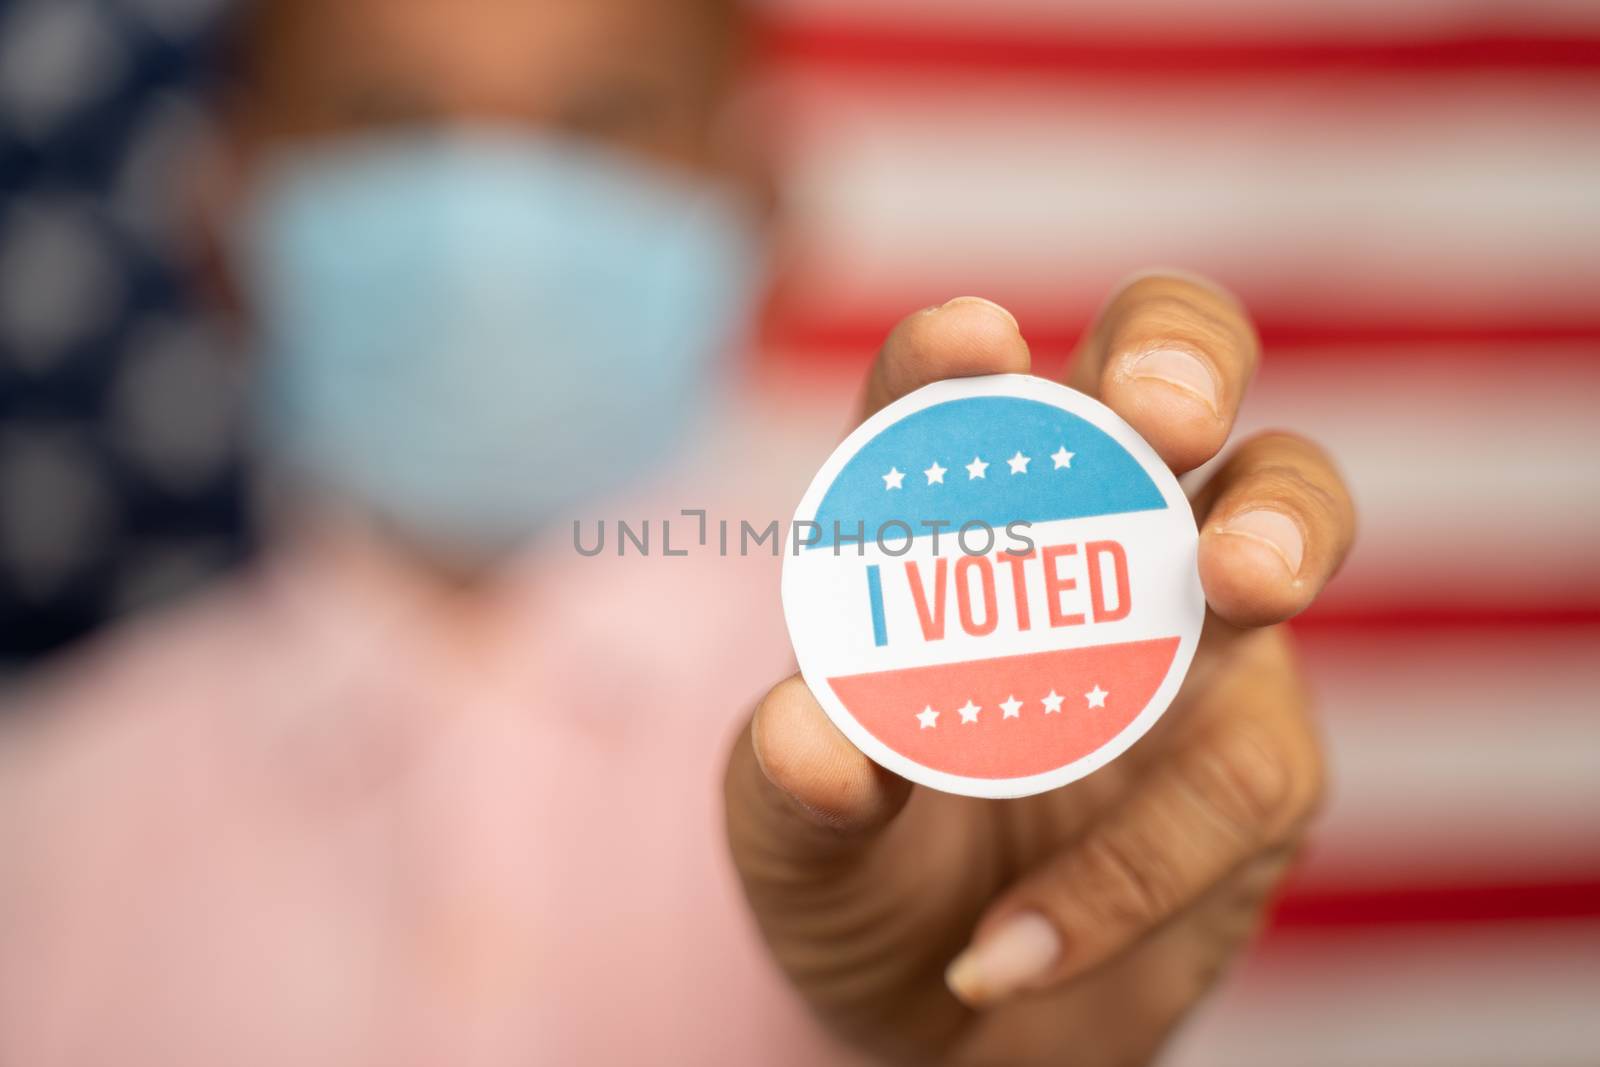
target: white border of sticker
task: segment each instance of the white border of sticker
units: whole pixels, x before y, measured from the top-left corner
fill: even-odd
[[[955,399],[988,396],[1018,397],[1043,402],[1089,421],[1127,451],[1151,478],[1173,514],[1187,519],[1188,549],[1196,558],[1195,566],[1184,569],[1193,579],[1185,601],[1191,609],[1189,618],[1174,621],[1181,640],[1169,670],[1149,702],[1121,733],[1088,755],[1045,773],[1009,779],[974,778],[931,769],[905,756],[877,739],[848,711],[834,693],[821,666],[809,651],[795,613],[799,598],[791,589],[801,569],[795,565],[792,539],[786,544],[782,578],[782,595],[786,623],[803,678],[832,721],[858,749],[885,768],[916,783],[948,793],[994,799],[1025,797],[1054,789],[1084,777],[1115,759],[1141,738],[1167,710],[1189,671],[1204,620],[1205,604],[1197,567],[1198,535],[1190,503],[1174,475],[1149,444],[1107,406],[1062,384],[1028,375],[1004,374],[937,381],[897,400],[868,418],[841,442],[814,477],[793,516],[793,524],[812,521],[823,498],[845,465],[880,432],[913,413]]]

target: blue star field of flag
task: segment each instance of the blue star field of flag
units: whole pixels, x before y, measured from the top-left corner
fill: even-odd
[[[240,560],[250,544],[238,442],[237,366],[190,291],[183,184],[185,163],[205,121],[202,97],[224,17],[224,0],[8,0],[0,5],[0,670],[21,667],[125,613],[172,599]]]

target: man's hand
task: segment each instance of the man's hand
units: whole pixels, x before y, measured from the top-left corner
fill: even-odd
[[[1318,448],[1290,434],[1270,433],[1243,442],[1193,501],[1200,529],[1199,568],[1210,611],[1188,681],[1162,722],[1117,761],[1069,787],[1026,799],[990,802],[917,789],[868,760],[834,727],[798,675],[781,682],[764,698],[731,756],[725,779],[731,849],[755,915],[780,965],[821,1016],[848,1039],[887,1058],[914,1062],[1126,1064],[1148,1059],[1253,932],[1318,800],[1324,771],[1304,689],[1280,623],[1306,608],[1336,571],[1353,540],[1354,510],[1340,476]],[[1111,301],[1075,359],[1069,384],[1104,401],[1143,435],[1177,474],[1198,467],[1222,450],[1259,357],[1255,331],[1237,302],[1207,283],[1148,275],[1132,282]],[[936,379],[1031,370],[1029,349],[1011,315],[987,301],[965,298],[911,315],[891,332],[869,377],[864,415]]]

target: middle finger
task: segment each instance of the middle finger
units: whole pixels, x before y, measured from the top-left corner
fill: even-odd
[[[1225,444],[1247,387],[1259,362],[1259,346],[1253,326],[1241,305],[1227,293],[1203,280],[1175,275],[1150,274],[1133,279],[1112,298],[1084,340],[1068,384],[1103,401],[1145,438],[1176,473],[1183,474],[1215,456]]]

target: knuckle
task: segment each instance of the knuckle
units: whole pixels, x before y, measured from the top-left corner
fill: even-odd
[[[1125,331],[1144,336],[1165,336],[1177,340],[1189,340],[1215,355],[1234,352],[1253,358],[1258,347],[1255,330],[1242,305],[1229,293],[1206,280],[1172,275],[1153,275],[1136,279],[1124,288],[1115,301],[1115,318]]]
[[[1236,295],[1218,282],[1208,276],[1178,268],[1169,268],[1139,272],[1125,278],[1116,291],[1118,300],[1151,300],[1166,296],[1184,298],[1196,304],[1226,309],[1237,316],[1243,314],[1243,305]]]
[[[1239,332],[1233,325],[1187,297],[1165,294],[1142,302],[1128,310],[1119,323],[1119,349],[1134,349],[1150,347],[1158,343],[1174,343],[1196,349],[1214,357],[1224,355],[1238,347],[1240,339]]]
[[[1325,463],[1329,462],[1328,454],[1324,448],[1310,438],[1294,431],[1281,428],[1275,428],[1262,431],[1252,436],[1245,447],[1266,449],[1276,452],[1292,452]]]
[[[1248,488],[1253,497],[1266,497],[1293,507],[1305,513],[1308,518],[1332,518],[1337,514],[1338,501],[1327,487],[1308,477],[1305,469],[1290,462],[1266,462],[1252,470]]]
[[[1318,444],[1306,437],[1289,431],[1271,430],[1255,435],[1242,444],[1238,453],[1238,462],[1249,470],[1275,474],[1309,497],[1326,504],[1330,511],[1336,511],[1349,506],[1349,494],[1332,456]]]
[[[1203,804],[1239,843],[1250,845],[1271,841],[1299,819],[1296,778],[1304,773],[1303,763],[1283,741],[1254,726],[1242,725],[1229,730],[1208,745],[1201,745],[1184,763],[1181,774]]]
[[[1345,484],[1321,449],[1302,438],[1290,434],[1272,433],[1253,438],[1242,446],[1230,464],[1237,477],[1235,488],[1229,495],[1242,501],[1275,503],[1297,515],[1315,530],[1332,532],[1346,538],[1354,525],[1354,506]]]
[[[1153,925],[1172,912],[1182,900],[1182,892],[1160,852],[1124,835],[1113,833],[1093,834],[1081,844],[1079,852],[1082,880],[1072,894],[1097,918],[1117,928],[1143,928]]]

